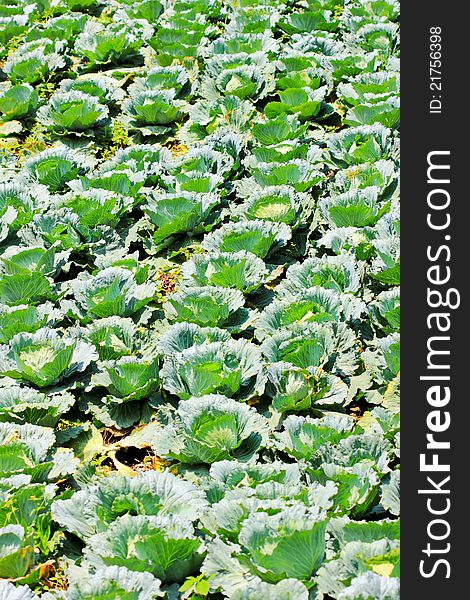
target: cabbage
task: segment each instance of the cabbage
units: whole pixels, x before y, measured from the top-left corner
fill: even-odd
[[[294,485],[300,482],[300,474],[299,467],[295,464],[278,461],[269,463],[264,463],[240,462],[236,460],[225,460],[213,463],[210,469],[210,474],[211,478],[223,485],[223,493],[242,486],[248,486],[251,488],[255,488],[269,482],[275,482],[290,485]]]
[[[253,180],[257,185],[262,187],[273,186],[281,186],[288,185],[293,187],[296,192],[306,192],[319,183],[324,179],[324,175],[319,171],[308,161],[297,158],[293,158],[287,162],[284,156],[284,160],[280,160],[276,162],[260,162],[253,166],[249,165],[248,170],[253,175]]]
[[[25,162],[24,169],[27,176],[32,181],[45,185],[51,193],[67,190],[66,184],[77,176],[85,173],[88,169],[81,158],[66,147],[57,147],[48,149],[36,155]]]
[[[396,97],[390,97],[386,102],[366,103],[357,105],[348,111],[345,121],[351,126],[370,125],[374,123],[379,123],[389,128],[393,128],[398,127],[400,120],[400,100]]]
[[[145,19],[151,23],[160,16],[163,11],[163,6],[160,0],[141,0],[137,2],[132,2],[129,0],[124,0],[125,10],[128,15],[136,19]]]
[[[396,287],[389,290],[384,291],[377,295],[376,299],[370,303],[369,308],[372,318],[377,327],[386,333],[398,332],[400,327],[400,288]]]
[[[388,153],[390,145],[388,130],[381,124],[367,125],[347,129],[331,135],[327,142],[327,147],[331,155],[333,161],[340,166],[348,166],[352,164],[360,164],[388,158]]]
[[[258,348],[253,344],[244,340],[229,340],[229,341],[213,342],[194,346],[166,358],[161,373],[164,388],[181,398],[185,400],[192,396],[200,396],[212,393],[224,394],[230,397],[237,396],[246,398],[262,392],[264,388],[265,376],[261,356]]]
[[[38,104],[38,93],[33,87],[28,84],[20,84],[7,87],[0,88],[0,121],[5,122],[17,119],[23,119],[33,114]]]
[[[362,461],[369,461],[379,473],[384,474],[389,472],[389,468],[390,456],[392,448],[391,444],[379,434],[371,433],[363,434],[361,433],[341,439],[335,446],[325,446],[320,452],[323,460],[327,463],[332,463],[342,466],[351,466]]]
[[[400,515],[401,506],[400,501],[400,468],[391,472],[389,477],[385,479],[381,487],[381,505],[393,515]]]
[[[126,567],[138,572],[148,572],[166,582],[178,581],[196,571],[202,562],[203,554],[203,547],[200,540],[195,536],[193,526],[183,518],[172,516],[124,515],[113,522],[105,532],[96,534],[90,537],[84,551],[85,559],[97,568],[111,566]]]
[[[249,198],[235,210],[235,216],[240,216],[240,218],[250,220],[260,219],[268,221],[283,223],[295,227],[302,223],[301,219],[307,219],[309,212],[309,207],[312,203],[305,194],[296,194],[292,189],[287,186],[269,186],[264,188],[259,192],[255,194],[250,194]]]
[[[61,316],[61,312],[53,307],[52,303],[47,302],[38,306],[31,305],[15,305],[17,306],[0,305],[0,343],[6,344],[18,333],[26,332],[33,333],[42,328],[48,326],[52,326],[58,321]]]
[[[361,264],[357,262],[351,254],[344,252],[335,256],[325,255],[321,257],[309,257],[302,263],[293,264],[287,269],[285,278],[276,288],[277,295],[283,297],[300,294],[304,291],[317,286],[335,290],[339,292],[346,292],[357,293],[360,289],[363,272]]]
[[[94,276],[90,276],[78,279],[72,283],[71,288],[74,297],[73,301],[63,302],[64,306],[68,309],[75,318],[86,321],[96,318],[102,318],[114,316],[128,316],[134,314],[150,302],[156,291],[155,285],[151,283],[145,283],[139,284],[131,271],[122,267],[109,267],[99,272]]]
[[[324,367],[328,364],[328,371],[334,366],[341,371],[352,374],[356,369],[358,361],[356,344],[353,332],[344,323],[317,323],[313,322],[282,330],[265,339],[260,349],[268,361],[277,362],[287,362],[299,367]]]
[[[69,251],[60,251],[58,243],[47,249],[40,246],[32,246],[28,247],[18,246],[10,246],[4,253],[0,260],[0,268],[6,273],[11,275],[18,274],[29,274],[40,273],[46,276],[56,277],[60,271],[65,265],[69,257]]]
[[[81,229],[85,232],[89,230],[93,231],[99,226],[115,227],[123,217],[133,209],[134,201],[131,197],[103,189],[92,189],[77,193],[72,193],[63,196],[58,205],[69,209],[78,217],[78,222]]]
[[[386,97],[392,97],[399,92],[399,73],[393,72],[380,71],[376,73],[367,73],[357,76],[348,83],[343,83],[338,86],[338,91],[341,97],[349,104],[353,106],[366,103],[375,103],[377,98],[384,101]]]
[[[86,568],[72,567],[66,571],[69,584],[67,595],[68,600],[105,600],[109,598],[134,598],[138,600],[153,600],[164,595],[160,586],[161,582],[149,573],[132,571],[122,566],[110,566],[91,572]]]
[[[335,183],[339,192],[347,191],[355,189],[362,189],[370,187],[377,187],[384,192],[388,192],[396,180],[397,175],[395,166],[392,161],[384,160],[378,160],[374,162],[367,162],[338,171],[335,177]]]
[[[37,597],[35,595],[27,585],[16,586],[12,583],[5,580],[1,580],[0,583],[0,591],[1,597],[5,600],[33,600]]]
[[[24,271],[10,274],[0,275],[0,300],[7,305],[14,306],[25,305],[28,301],[32,304],[38,304],[47,300],[53,299],[55,296],[52,286],[51,279],[39,272],[31,272],[25,269]]]
[[[92,346],[81,341],[70,337],[61,337],[57,331],[43,327],[35,333],[20,333],[14,336],[9,345],[0,346],[0,374],[22,381],[29,382],[40,388],[46,387],[65,379],[75,373],[84,371],[97,356]]]
[[[239,64],[232,64],[226,65],[230,68],[223,68],[225,61],[218,59],[213,59],[217,64],[207,64],[208,71],[205,79],[202,81],[200,93],[203,98],[213,99],[220,95],[232,95],[242,100],[251,99],[258,100],[266,96],[274,88],[273,67],[268,62],[262,65],[252,64],[248,64],[244,61]]]
[[[184,321],[171,325],[167,331],[161,335],[156,345],[159,350],[165,355],[171,355],[182,351],[192,347],[201,345],[206,342],[225,342],[231,339],[230,333],[226,330],[214,327],[202,327],[194,323],[190,323]]]
[[[330,106],[326,105],[328,110],[324,110],[324,106],[323,100],[326,91],[326,87],[318,88],[314,90],[309,87],[296,86],[278,92],[280,101],[272,102],[268,103],[265,108],[266,114],[269,118],[275,118],[280,115],[296,115],[302,122],[313,119],[320,120],[327,117],[331,114],[332,110]],[[293,84],[301,82],[292,81]]]
[[[157,389],[159,382],[159,362],[158,357],[146,357],[140,358],[132,356],[123,356],[117,359],[106,361],[98,364],[99,372],[92,379],[91,384],[97,386],[104,386],[111,395],[116,397],[123,401],[139,400],[148,397]]]
[[[340,600],[350,600],[367,599],[373,597],[382,600],[398,600],[400,597],[400,583],[398,577],[385,577],[373,572],[368,571],[357,576],[352,579],[350,585],[342,590],[337,597]]]
[[[75,51],[92,65],[123,62],[135,56],[138,52],[142,44],[142,39],[139,38],[136,31],[122,23],[115,22],[108,25],[104,25],[96,21],[89,20],[86,25],[82,33],[79,34],[75,41]]]
[[[287,363],[280,362],[271,364],[268,373],[268,386],[266,392],[272,399],[272,408],[280,412],[292,411],[297,412],[306,410],[317,405],[329,405],[342,404],[346,399],[348,392],[348,387],[340,378],[325,372],[320,368],[311,367],[305,368],[297,367]]]
[[[333,499],[334,511],[339,514],[349,514],[354,518],[361,518],[376,501],[378,496],[378,485],[380,480],[372,462],[367,460],[357,462],[351,466],[340,466],[333,463],[323,463],[317,468],[312,467],[307,469],[311,481],[325,486],[328,482],[335,484],[337,492]]]
[[[28,14],[12,14],[8,16],[3,16],[0,12],[0,43],[2,47],[1,52],[2,59],[7,52],[8,42],[13,38],[22,34],[27,30],[28,24]]]
[[[102,124],[107,117],[109,112],[107,107],[99,102],[96,96],[86,93],[78,91],[71,91],[67,92],[58,92],[51,97],[49,104],[39,108],[37,117],[40,123],[50,130],[57,133],[78,132],[82,132],[94,127]]]
[[[123,514],[133,515],[176,516],[195,522],[205,511],[207,504],[204,493],[191,484],[167,472],[146,471],[130,478],[115,472],[104,478],[96,478],[85,488],[77,492],[70,499],[56,499],[52,506],[52,517],[66,529],[84,540],[95,534],[104,531]]]
[[[364,591],[375,592],[374,597],[384,600],[399,600],[399,581],[397,577],[384,577],[368,569],[369,565],[391,567],[393,572],[394,565],[397,561],[397,540],[386,537],[383,539],[377,538],[372,541],[351,541],[342,544],[336,558],[328,562],[319,570],[318,579],[319,589],[325,593],[333,593],[339,598],[365,598]],[[364,589],[364,583],[370,587]],[[351,596],[352,592],[357,595]]]
[[[44,213],[40,213],[34,216],[33,220],[22,230],[21,235],[25,242],[29,242],[38,245],[43,245],[47,247],[56,246],[69,250],[74,249],[80,249],[86,240],[89,242],[95,238],[101,239],[105,236],[103,231],[84,231],[80,226],[78,216],[68,209],[57,209],[57,208]]]
[[[47,38],[43,38],[38,40],[23,43],[11,54],[5,63],[3,69],[8,76],[12,83],[17,84],[21,83],[28,84],[33,84],[46,78],[46,76],[65,66],[65,59],[61,56],[62,46],[60,41],[55,42]]]
[[[218,326],[222,327],[234,319],[233,315],[244,305],[244,297],[240,291],[222,287],[207,286],[203,287],[190,287],[169,295],[164,307],[167,318],[171,321],[183,321],[206,326]]]
[[[396,600],[399,594],[400,410],[399,3],[395,0],[239,0],[227,3],[216,0],[8,0],[0,4],[0,560],[0,598],[32,600],[33,591],[45,600],[135,600],[207,598],[243,600]]]
[[[5,422],[22,423],[29,423],[39,425],[45,427],[54,427],[62,416],[65,413],[75,404],[75,398],[70,392],[58,392],[47,394],[42,393],[32,388],[14,385],[0,389],[0,421]]]
[[[140,92],[147,90],[173,90],[179,96],[186,88],[189,81],[189,73],[182,65],[171,65],[169,66],[161,66],[153,67],[142,77],[136,78],[129,88],[129,93]]]
[[[312,459],[322,448],[325,444],[329,445],[331,444],[336,445],[350,434],[353,424],[352,419],[346,416],[341,418],[327,417],[316,419],[291,415],[284,422],[284,431],[276,434],[276,438],[282,446],[284,452],[298,459]]]
[[[358,190],[354,189],[328,198],[322,199],[320,206],[327,220],[331,222],[332,226],[341,227],[362,227],[374,225],[390,208],[390,203],[381,203],[378,199],[379,188],[372,186]]]
[[[133,351],[137,333],[137,327],[130,318],[118,317],[111,316],[95,320],[86,326],[86,329],[81,332],[84,338],[94,346],[101,361],[117,359],[123,356],[130,355]]]
[[[203,248],[208,251],[231,252],[245,251],[250,252],[261,258],[265,258],[269,253],[280,247],[284,246],[291,237],[291,231],[289,227],[283,223],[278,224],[260,220],[253,220],[251,221],[225,224],[212,233],[206,235],[202,243]]]
[[[209,145],[192,148],[171,166],[171,173],[175,175],[192,171],[197,171],[206,174],[210,173],[222,175],[226,179],[234,167],[234,159],[225,151],[216,150],[213,145]]]
[[[65,92],[76,91],[97,97],[101,103],[107,104],[111,103],[115,103],[124,97],[124,93],[115,80],[107,76],[103,75],[87,74],[74,79],[63,79],[59,88],[61,92]]]
[[[222,183],[223,179],[221,176],[209,173],[201,173],[197,171],[190,171],[186,173],[184,172],[174,176],[169,176],[165,179],[165,183],[168,187],[169,190],[179,192],[195,192],[201,194],[207,194],[217,191],[217,187]]]
[[[373,341],[368,349],[364,351],[363,359],[366,369],[376,381],[380,384],[391,381],[394,377],[398,375],[400,366],[400,343],[399,334],[395,332],[385,337]]]
[[[105,173],[112,171],[121,171],[130,172],[134,178],[141,178],[144,182],[148,180],[151,182],[153,178],[161,173],[164,168],[168,168],[171,162],[171,154],[168,149],[157,144],[148,145],[146,144],[141,144],[118,150],[112,159],[107,160],[101,165],[100,172]]]
[[[204,225],[212,211],[221,201],[216,194],[202,194],[186,192],[151,197],[142,208],[156,228],[152,238],[157,246],[168,243],[171,235],[186,233],[190,234],[204,231]]]
[[[199,398],[191,398],[181,404],[173,421],[162,430],[157,431],[152,441],[152,445],[158,455],[168,457],[189,464],[210,463],[234,457],[240,460],[248,460],[257,450],[267,432],[267,423],[254,409],[223,396],[209,395]]]
[[[332,321],[337,322],[342,320],[341,298],[337,292],[319,287],[312,287],[300,294],[284,300],[275,300],[264,310],[256,325],[256,337],[261,340],[285,328],[296,327],[302,324],[317,322]]]
[[[159,134],[163,133],[167,130],[166,126],[176,121],[180,115],[180,110],[186,103],[181,100],[175,99],[175,94],[173,90],[149,90],[140,92],[123,102],[123,109],[125,114],[129,115],[131,127],[142,128],[143,133],[155,134]]]
[[[5,527],[0,527],[0,576],[2,579],[11,578],[13,579],[23,577],[29,570],[33,563],[34,557],[34,547],[31,540],[26,537],[23,527],[16,525],[9,525]]]
[[[263,261],[252,253],[244,251],[237,252],[225,252],[210,254],[198,254],[184,264],[182,268],[182,282],[189,287],[196,286],[200,287],[209,286],[217,286],[237,289],[244,293],[252,292],[263,284],[268,279],[269,273]]]
[[[225,123],[229,125],[231,130],[238,132],[244,132],[248,131],[251,119],[254,115],[254,109],[252,103],[247,100],[240,100],[238,97],[229,95],[213,99],[202,104],[192,105],[187,106],[187,110],[193,124],[188,130],[200,131],[202,127],[205,134],[215,131],[220,127],[223,131]]]
[[[377,56],[375,52],[366,53],[357,51],[354,47],[350,52],[346,52],[338,53],[336,56],[332,55],[328,60],[334,82],[337,83],[346,81],[350,78],[360,74],[372,72],[376,71],[377,60]]]
[[[0,183],[0,216],[2,224],[0,241],[6,238],[10,232],[16,232],[22,225],[26,224],[32,220],[35,208],[35,202],[24,186],[15,182],[9,183]],[[2,229],[5,225],[5,230]]]
[[[252,130],[252,134],[256,141],[261,144],[267,146],[280,143],[289,140],[299,138],[306,129],[306,127],[300,124],[295,117],[288,117],[283,115],[264,123],[255,124]]]
[[[57,479],[74,473],[77,467],[78,460],[70,449],[61,448],[53,452],[52,448],[56,441],[54,433],[52,429],[32,424],[17,424],[0,422],[0,479],[20,475],[28,475],[32,483]]]
[[[250,515],[243,523],[238,538],[239,547],[219,542],[212,545],[203,565],[203,572],[213,576],[212,583],[213,588],[220,586],[225,593],[229,592],[232,578],[237,571],[246,573],[245,578],[254,576],[267,582],[273,584],[285,579],[292,578],[302,581],[308,581],[321,565],[325,555],[325,539],[326,521],[316,521],[309,512],[308,508],[299,505],[282,510],[276,514],[259,513]],[[238,548],[240,553],[240,563],[235,552]]]
[[[312,31],[335,31],[339,25],[338,21],[332,19],[327,11],[323,15],[321,11],[306,11],[301,13],[294,13],[287,18],[280,21],[279,26],[285,31],[290,34],[299,33],[306,33]]]
[[[25,37],[25,41],[31,41],[43,38],[47,38],[51,40],[64,40],[69,46],[73,40],[83,29],[87,20],[87,16],[83,14],[71,13],[66,13],[49,19],[43,23],[32,24]]]

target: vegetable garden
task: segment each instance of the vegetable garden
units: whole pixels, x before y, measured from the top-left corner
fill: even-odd
[[[157,599],[310,600],[396,600],[399,596],[399,98],[399,5],[393,0],[3,0],[0,11],[0,599],[147,600]]]

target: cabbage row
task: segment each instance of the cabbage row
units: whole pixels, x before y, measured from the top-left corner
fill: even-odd
[[[398,3],[394,0],[109,0],[6,0],[0,7],[0,591],[2,600],[208,599],[259,600],[396,600],[399,596],[399,236],[398,168],[399,148]]]

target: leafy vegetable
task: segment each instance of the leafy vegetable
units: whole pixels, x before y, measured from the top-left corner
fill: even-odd
[[[62,337],[54,330],[43,328],[32,334],[26,333],[20,333],[14,336],[9,345],[0,347],[0,373],[21,381],[27,381],[40,388],[46,387],[69,377],[74,373],[84,371],[97,356],[91,346],[81,341],[68,337]]]
[[[230,341],[215,342],[194,346],[166,358],[161,373],[164,388],[183,399],[188,399],[191,395],[198,396],[213,393],[219,393],[231,397],[235,395],[245,397],[262,392],[265,378],[261,356],[257,347],[253,344],[244,340],[228,340]]]
[[[0,575],[0,597],[9,600],[176,600],[232,598],[236,600],[399,600],[400,406],[399,3],[395,0],[239,0],[229,3],[218,0],[9,0],[0,4]]]
[[[202,463],[211,463],[235,456],[239,460],[248,460],[258,448],[267,429],[267,425],[264,419],[253,409],[223,396],[208,395],[200,398],[190,398],[181,405],[173,422],[157,433],[153,441],[153,446],[159,455],[167,456],[185,463],[193,464]]]

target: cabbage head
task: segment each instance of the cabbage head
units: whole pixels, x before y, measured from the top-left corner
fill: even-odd
[[[162,581],[170,582],[179,581],[197,571],[202,562],[204,549],[201,540],[196,536],[192,524],[183,518],[174,516],[124,515],[113,522],[105,532],[95,534],[88,539],[88,543],[84,550],[85,559],[95,567],[100,568],[111,566],[126,567],[133,571],[150,573]]]
[[[235,457],[239,460],[247,460],[252,457],[262,442],[267,432],[267,422],[255,409],[223,396],[208,395],[200,398],[191,398],[180,405],[174,419],[166,427],[157,431],[152,441],[152,445],[158,455],[167,457],[187,464],[210,463]]]
[[[22,382],[30,382],[35,386],[41,388],[47,387],[66,379],[76,373],[83,372],[93,360],[97,359],[97,355],[92,346],[82,341],[72,337],[61,336],[57,331],[43,327],[35,333],[20,333],[14,336],[9,344],[0,346],[0,374],[16,379]]]

